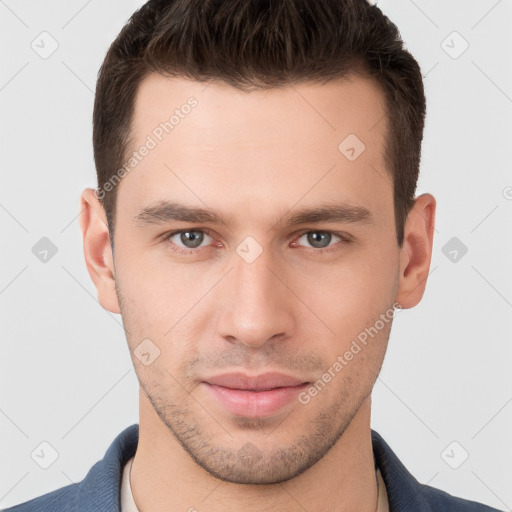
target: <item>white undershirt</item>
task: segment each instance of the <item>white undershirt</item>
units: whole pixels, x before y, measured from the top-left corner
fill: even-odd
[[[133,456],[125,465],[123,472],[121,490],[121,512],[140,512],[137,507],[134,501],[130,483],[130,471],[133,460]]]
[[[137,507],[134,501],[130,483],[130,471],[133,460],[133,456],[126,464],[123,471],[121,490],[121,512],[140,512]],[[378,505],[377,512],[389,512],[389,509],[387,495],[385,484],[381,474],[380,469],[378,468],[377,473],[379,488]]]

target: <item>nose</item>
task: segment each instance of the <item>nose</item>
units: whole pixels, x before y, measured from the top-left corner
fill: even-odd
[[[222,287],[221,312],[218,323],[218,331],[220,336],[232,343],[240,343],[250,348],[258,348],[270,341],[283,340],[292,336],[295,325],[293,311],[298,307],[297,300],[286,285],[287,280],[285,274],[272,260],[268,253],[265,251],[251,264],[234,254],[234,261],[235,268],[230,272]]]

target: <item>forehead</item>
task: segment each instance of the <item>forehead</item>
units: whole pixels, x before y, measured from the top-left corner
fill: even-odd
[[[187,143],[197,146],[198,141],[206,150],[210,139],[217,144],[223,141],[227,145],[246,142],[253,145],[259,142],[265,143],[282,140],[283,130],[292,131],[295,137],[309,139],[311,148],[329,133],[337,140],[347,133],[354,133],[363,139],[369,140],[369,133],[379,124],[379,128],[371,135],[378,135],[385,127],[383,93],[374,80],[353,75],[324,84],[309,82],[288,85],[277,88],[242,91],[220,81],[200,82],[179,77],[166,77],[153,72],[141,82],[136,95],[132,125],[136,136],[152,133],[158,126],[170,120],[173,126],[172,137],[166,137],[171,144],[171,139],[185,143],[185,137],[180,137],[180,132],[187,135]],[[186,127],[192,123],[206,129],[216,128],[209,133],[197,132],[196,138]],[[187,103],[195,102],[198,106],[188,109]],[[189,116],[193,120],[186,123],[180,122]],[[174,129],[181,125],[180,130]]]
[[[252,212],[277,205],[291,207],[299,201],[304,204],[338,200],[380,209],[392,206],[392,186],[384,158],[386,126],[384,97],[379,87],[371,80],[355,76],[324,84],[309,82],[264,90],[242,91],[220,82],[199,82],[188,79],[151,74],[141,82],[136,96],[132,126],[132,150],[141,153],[142,146],[151,147],[142,158],[138,158],[120,184],[118,201],[133,209],[161,200],[182,198],[189,203],[213,204],[220,210],[227,200]]]

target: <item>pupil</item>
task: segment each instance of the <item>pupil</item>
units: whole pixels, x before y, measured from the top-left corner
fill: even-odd
[[[313,246],[318,248],[318,244],[319,240],[321,244],[323,238],[324,243],[327,239],[327,244],[321,245],[321,247],[319,248],[323,248],[327,246],[329,241],[330,234],[328,233],[314,232],[309,235],[310,240],[309,238],[308,242]]]
[[[197,247],[201,244],[203,235],[197,232],[183,232],[181,236],[182,242],[188,247],[193,248]],[[192,238],[186,239],[183,238],[187,236],[189,236]],[[188,245],[188,242],[192,242],[191,246]]]

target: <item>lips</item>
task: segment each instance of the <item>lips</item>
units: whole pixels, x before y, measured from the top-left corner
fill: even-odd
[[[306,382],[287,375],[276,373],[268,373],[255,376],[251,376],[241,373],[232,373],[213,377],[207,379],[208,383],[227,388],[234,389],[256,391],[263,391],[283,387],[290,387],[300,385]]]
[[[242,373],[229,373],[208,378],[202,383],[208,392],[214,397],[216,402],[226,411],[234,415],[253,418],[270,416],[278,412],[291,402],[309,383],[294,377],[278,373],[269,373],[253,376]]]

